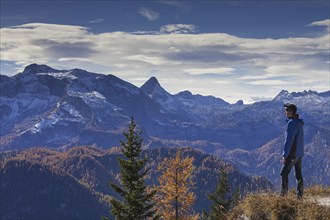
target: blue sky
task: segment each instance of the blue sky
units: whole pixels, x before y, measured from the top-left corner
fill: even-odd
[[[61,69],[81,68],[93,72],[115,75],[138,86],[142,85],[150,76],[156,76],[166,90],[174,94],[183,90],[189,90],[196,94],[213,95],[232,102],[242,99],[247,102],[271,99],[282,89],[293,91],[311,90],[324,91],[329,90],[329,25],[329,1],[1,1],[1,74],[12,75],[20,71],[30,63],[46,64]]]

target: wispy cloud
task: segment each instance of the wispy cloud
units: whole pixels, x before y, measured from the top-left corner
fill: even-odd
[[[162,79],[166,89],[173,93],[186,89],[190,89],[195,93],[211,94],[232,101],[240,99],[253,101],[251,97],[258,97],[262,94],[267,97],[272,97],[281,89],[286,89],[292,91],[299,91],[307,89],[329,90],[329,32],[325,32],[323,36],[273,39],[262,39],[242,38],[223,33],[203,33],[185,34],[178,30],[183,27],[191,31],[197,29],[192,25],[169,25],[163,26],[163,31],[147,32],[138,34],[123,32],[91,33],[88,28],[80,26],[33,23],[17,26],[1,28],[1,61],[13,62],[18,66],[23,67],[31,63],[42,63],[62,69],[69,67],[77,67],[96,72],[112,73],[138,85],[142,82],[135,79],[148,78],[152,74]]]
[[[104,21],[106,19],[101,18],[97,18],[99,19],[95,19],[88,22],[90,23],[100,23]]]
[[[211,74],[229,74],[235,69],[231,68],[228,68],[223,67],[219,68],[211,68],[195,69],[185,69],[184,71],[190,74],[196,75]]]
[[[259,80],[248,82],[246,83],[253,85],[262,85],[269,86],[276,85],[274,86],[288,85],[293,83],[291,82],[290,82],[282,80],[272,80],[268,79],[270,80]]]
[[[197,27],[195,25],[187,24],[167,24],[169,25],[165,25],[160,28],[160,33],[169,33],[184,34],[193,33],[197,32]]]
[[[307,25],[310,26],[323,26],[327,27],[327,31],[330,31],[330,19],[325,20],[317,21],[316,21],[309,24]]]
[[[167,60],[160,57],[153,56],[141,55],[131,55],[129,56],[124,57],[121,59],[128,60],[142,62],[149,64],[155,65],[157,66],[167,64],[165,65],[174,64],[180,64],[179,62]]]
[[[146,17],[149,21],[153,21],[158,19],[160,15],[159,13],[152,10],[148,8],[143,7],[141,8],[140,8],[139,12],[142,16]]]

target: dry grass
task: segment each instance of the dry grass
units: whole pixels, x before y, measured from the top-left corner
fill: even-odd
[[[319,196],[317,197],[321,196],[330,197],[330,187],[326,187],[321,185],[315,185],[317,186],[310,187],[305,190],[305,194],[307,197],[310,196]]]
[[[303,200],[297,200],[295,195],[292,190],[287,196],[283,197],[273,193],[265,193],[251,194],[244,198],[234,209],[230,215],[228,219],[235,220],[240,219],[261,220],[330,220],[330,207],[320,205],[314,200],[308,198],[311,196],[315,196],[320,197],[329,196],[330,188],[328,188],[318,186],[307,189]]]

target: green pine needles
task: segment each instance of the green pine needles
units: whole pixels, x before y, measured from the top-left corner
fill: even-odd
[[[221,219],[223,220],[227,219],[227,217],[231,209],[238,203],[239,199],[240,192],[238,188],[234,195],[230,197],[230,189],[228,181],[228,174],[222,169],[220,174],[221,174],[216,190],[211,194],[208,196],[210,201],[212,202],[210,209],[210,213],[208,213],[204,211],[203,215],[203,219],[208,220],[217,220]]]
[[[157,214],[157,210],[154,207],[155,203],[153,200],[156,191],[148,190],[145,184],[145,177],[149,169],[143,169],[147,162],[147,158],[139,158],[142,150],[142,144],[143,140],[141,137],[141,131],[137,130],[135,121],[131,118],[127,133],[124,133],[126,140],[125,142],[121,141],[121,150],[125,157],[124,159],[118,158],[121,169],[121,187],[111,182],[111,187],[123,197],[122,201],[113,198],[109,201],[112,207],[111,212],[116,220],[133,220],[158,219],[161,217]]]

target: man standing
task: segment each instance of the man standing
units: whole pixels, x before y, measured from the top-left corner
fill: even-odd
[[[282,186],[281,195],[283,196],[287,194],[288,188],[288,176],[293,166],[294,166],[295,170],[295,176],[297,180],[297,197],[298,199],[302,198],[303,194],[303,188],[302,165],[302,158],[304,155],[304,138],[303,127],[304,123],[302,119],[299,119],[299,115],[297,113],[297,107],[293,104],[284,104],[285,112],[287,119],[287,123],[286,127],[284,148],[282,157],[283,161],[283,165],[281,171],[282,182]]]

